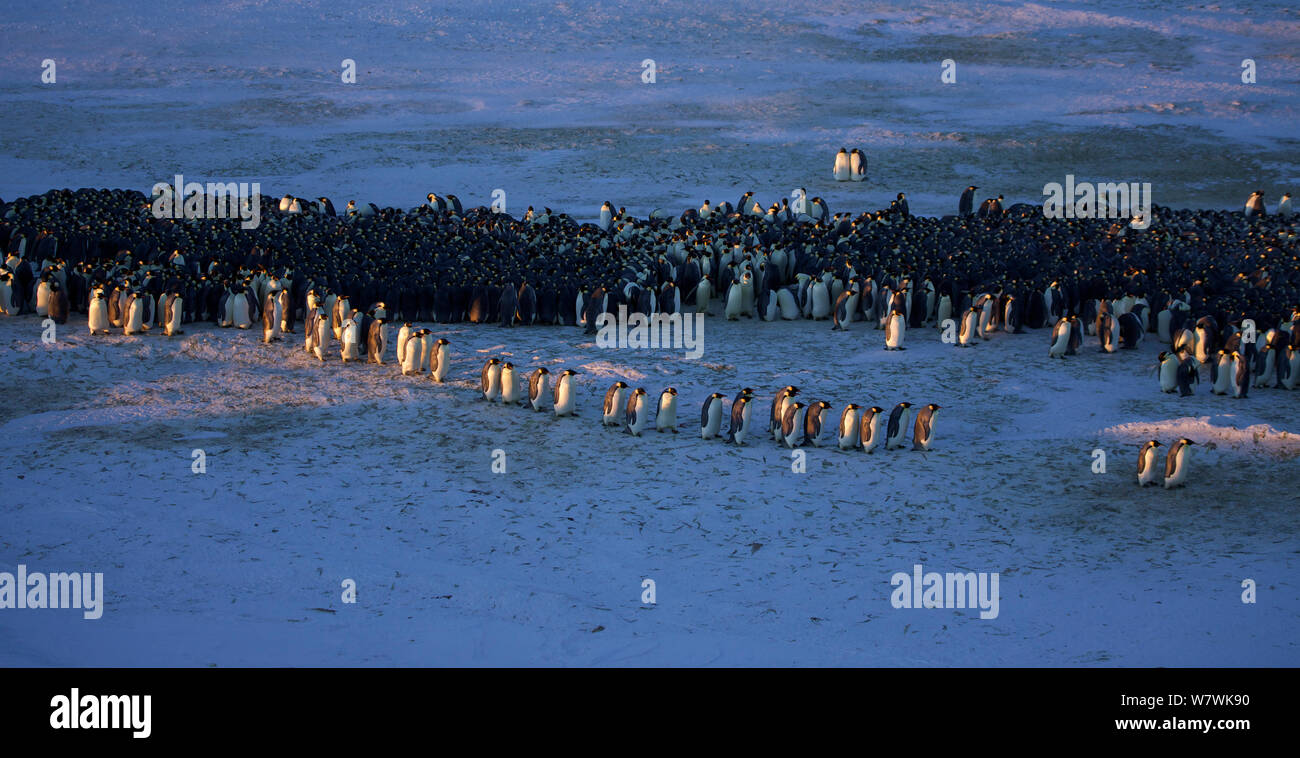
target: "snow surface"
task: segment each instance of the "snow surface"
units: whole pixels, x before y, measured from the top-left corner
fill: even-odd
[[[1152,370],[1158,345],[1103,356],[1089,337],[1080,357],[1047,359],[1047,334],[1000,335],[970,350],[944,345],[933,330],[909,332],[906,352],[884,352],[882,333],[859,324],[834,334],[825,322],[705,322],[705,355],[695,362],[672,350],[602,349],[575,328],[433,325],[453,347],[453,381],[403,376],[391,361],[383,367],[315,361],[297,340],[264,346],[257,333],[190,325],[185,336],[90,337],[75,315],[52,346],[41,344],[39,318],[0,319],[0,367],[9,400],[0,411],[0,455],[8,464],[0,524],[0,570],[104,571],[107,605],[102,619],[90,622],[74,610],[0,610],[0,665],[1161,665],[1297,665],[1297,541],[1300,393],[1257,389],[1244,401],[1202,393],[1186,399],[1160,393]],[[806,473],[793,473],[790,452],[768,441],[740,448],[698,438],[698,403],[711,392],[755,387],[764,415],[774,389],[790,382],[831,403],[833,420],[845,404],[940,403],[935,450],[864,453],[808,448]],[[477,369],[494,354],[521,366],[579,370],[580,416],[561,419],[478,400]],[[1000,573],[1000,615],[983,621],[976,610],[894,610],[889,577],[917,563],[929,570]],[[681,433],[632,436],[600,427],[598,402],[616,376],[652,392],[674,385],[681,393]],[[1134,474],[1138,444],[1151,436],[1169,443],[1182,434],[1201,442],[1186,490],[1138,489]],[[657,605],[641,604],[642,579],[656,581]],[[1258,604],[1240,602],[1245,577],[1258,583]],[[357,581],[358,603],[342,604],[340,583]],[[1107,474],[1093,474],[1093,449],[1108,451]],[[508,473],[492,474],[492,450],[505,450]],[[207,452],[207,473],[190,472],[195,448]]]

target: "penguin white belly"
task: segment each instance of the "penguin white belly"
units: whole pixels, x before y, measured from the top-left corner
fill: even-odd
[[[742,447],[744,443],[748,438],[752,428],[751,423],[753,406],[753,402],[747,402],[742,409],[741,414],[741,421],[740,428],[735,431],[734,438],[735,444]]]
[[[102,298],[98,298],[91,301],[88,318],[88,325],[89,331],[93,334],[104,334],[109,331],[109,327],[107,309],[107,304]]]
[[[1288,364],[1289,368],[1288,375],[1284,378],[1282,383],[1284,388],[1291,390],[1295,389],[1300,383],[1300,351],[1292,349],[1289,352]]]
[[[1188,449],[1184,445],[1175,455],[1175,466],[1174,471],[1171,475],[1166,477],[1164,484],[1164,488],[1168,489],[1179,486],[1184,484],[1187,478],[1188,468]]]
[[[861,153],[850,153],[850,179],[853,181],[864,181],[866,178],[866,167],[863,162]]]
[[[830,317],[831,311],[831,303],[828,286],[821,282],[815,282],[812,286],[811,292],[812,312],[812,318],[815,320],[822,320]]]
[[[572,415],[575,409],[575,400],[571,378],[566,376],[561,378],[555,392],[554,405],[554,410],[556,417],[561,416]]]
[[[780,317],[784,320],[795,320],[799,318],[801,314],[792,292],[785,288],[780,288],[776,294],[776,299],[780,312]]]
[[[1177,377],[1178,361],[1176,357],[1170,356],[1160,363],[1160,385],[1162,392],[1169,393],[1176,391],[1177,387]]]
[[[1254,386],[1258,388],[1263,388],[1268,387],[1270,382],[1275,378],[1277,369],[1276,362],[1276,351],[1266,348],[1265,353],[1265,365],[1261,373],[1255,377]]]
[[[165,335],[170,336],[180,334],[181,330],[183,311],[183,299],[178,295],[172,302],[171,318],[167,322],[165,326]]]
[[[727,299],[725,310],[725,316],[727,320],[737,320],[742,312],[743,304],[743,295],[740,284],[732,284],[728,290]]]
[[[707,313],[710,299],[712,295],[711,286],[708,279],[701,279],[696,290],[696,313]]]
[[[849,410],[842,415],[841,424],[838,430],[838,448],[845,450],[856,448],[860,445],[860,433],[859,429],[860,419],[858,410]]]
[[[1138,476],[1138,483],[1142,486],[1146,486],[1156,481],[1157,473],[1157,463],[1156,448],[1151,447],[1144,450],[1143,454],[1143,470]]]
[[[904,337],[906,329],[905,320],[901,314],[895,313],[890,318],[886,339],[886,348],[893,350],[899,350],[903,349]]]
[[[143,302],[138,298],[131,301],[128,307],[126,317],[123,323],[124,334],[129,335],[137,334],[143,331]]]
[[[701,428],[701,435],[702,439],[713,439],[717,437],[719,433],[721,425],[723,402],[719,399],[710,401],[705,421]]]
[[[500,401],[504,404],[517,404],[519,400],[519,385],[517,373],[512,369],[507,370],[503,368],[501,375],[501,388]]]
[[[952,305],[950,296],[944,295],[939,299],[939,303],[937,311],[937,324],[941,327],[944,322],[952,318]]]
[[[249,306],[246,296],[242,293],[233,296],[232,318],[231,319],[234,326],[240,329],[248,329],[251,325],[251,320]]]
[[[342,325],[341,356],[343,361],[355,361],[359,359],[359,352],[358,348],[359,338],[359,327],[354,320],[348,320]]]
[[[35,305],[37,315],[43,317],[48,316],[48,307],[51,293],[51,289],[48,282],[42,281],[38,283],[36,290]]]
[[[1232,361],[1230,356],[1222,355],[1217,364],[1215,381],[1212,387],[1212,394],[1227,395],[1232,384],[1233,366]]]
[[[866,425],[866,435],[861,438],[860,442],[862,447],[865,452],[870,453],[880,445],[882,415],[877,411]]]
[[[666,431],[675,431],[677,426],[677,397],[670,394],[667,398],[662,398],[656,415],[656,430],[661,432]]]
[[[638,394],[635,398],[633,409],[632,417],[627,420],[627,431],[636,436],[640,436],[647,424],[647,412],[644,394]]]
[[[332,332],[328,318],[323,315],[317,320],[317,330],[315,339],[313,342],[313,351],[316,357],[322,362],[326,360],[326,355],[329,348]]]
[[[496,401],[500,396],[502,391],[501,382],[501,367],[498,365],[489,368],[487,378],[487,387],[483,392],[484,398],[490,402]]]

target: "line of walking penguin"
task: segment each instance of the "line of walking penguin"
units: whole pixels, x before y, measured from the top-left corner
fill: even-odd
[[[822,445],[824,416],[832,405],[824,399],[806,403],[796,399],[801,390],[791,385],[778,390],[772,403],[766,433],[759,430],[753,417],[754,389],[744,388],[735,397],[727,411],[725,394],[714,392],[701,403],[700,434],[703,440],[719,439],[740,446],[765,436],[790,448]],[[844,407],[836,430],[835,445],[840,450],[862,449],[869,454],[882,447],[888,451],[905,447],[908,427],[911,423],[913,450],[932,450],[936,415],[942,406],[931,403],[917,412],[913,423],[913,404],[900,401],[888,415],[883,436],[880,429],[886,418],[884,409],[874,406],[866,408],[852,402]],[[555,377],[546,367],[538,367],[524,378],[512,363],[491,356],[480,370],[480,390],[485,401],[519,406],[537,411],[553,411],[556,417],[578,415],[573,377],[579,373],[568,368]],[[606,390],[601,407],[601,425],[617,428],[638,437],[650,426],[650,395],[644,387],[633,388],[626,382],[618,379]],[[678,389],[669,386],[661,391],[655,403],[654,428],[659,432],[678,433]],[[730,425],[724,434],[723,419],[729,417]]]

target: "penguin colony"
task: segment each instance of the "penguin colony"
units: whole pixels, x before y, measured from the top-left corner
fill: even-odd
[[[1295,388],[1300,381],[1300,248],[1288,194],[1269,215],[1262,192],[1253,192],[1242,213],[1153,208],[1148,228],[1106,219],[1046,219],[1040,207],[987,198],[975,210],[975,185],[962,191],[955,216],[913,217],[903,194],[876,212],[831,214],[824,199],[814,197],[798,213],[786,199],[765,209],[746,192],[739,201],[636,219],[606,201],[597,224],[579,223],[563,213],[529,208],[521,219],[484,207],[466,209],[455,195],[429,194],[423,205],[407,211],[351,202],[341,215],[328,199],[262,198],[263,224],[252,230],[224,220],[155,219],[148,196],[128,190],[57,190],[0,204],[0,236],[6,255],[0,270],[0,313],[32,313],[65,324],[70,311],[86,312],[90,332],[182,334],[186,324],[205,321],[245,330],[260,324],[263,341],[276,342],[303,324],[305,350],[323,361],[336,350],[343,361],[384,362],[389,322],[403,323],[395,339],[401,373],[446,381],[449,343],[417,322],[577,326],[592,334],[601,313],[707,312],[716,298],[726,319],[829,321],[832,331],[881,330],[885,350],[906,350],[906,331],[930,326],[954,332],[951,344],[964,349],[999,336],[1048,329],[1048,358],[1079,356],[1085,336],[1096,336],[1100,355],[1134,348],[1150,334],[1170,345],[1156,366],[1161,391],[1188,396],[1205,368],[1211,392],[1246,399],[1250,388]],[[483,369],[484,397],[563,415],[577,413],[572,372],[519,375],[509,363]],[[605,397],[605,421],[638,435],[648,427],[651,405],[660,430],[676,431],[676,388],[653,395],[623,387]],[[850,404],[842,411],[835,444],[844,449],[900,446],[912,409],[905,403],[894,407],[882,442],[877,428],[883,409]],[[774,401],[768,432],[786,446],[817,444],[829,403],[792,400],[788,392]],[[752,437],[752,394],[741,393],[731,406],[726,440],[740,444]],[[702,436],[720,436],[721,396],[714,394],[702,406]],[[837,180],[845,158],[848,181],[865,179],[866,157],[841,151],[834,165]],[[917,413],[913,447],[928,449],[936,405]]]

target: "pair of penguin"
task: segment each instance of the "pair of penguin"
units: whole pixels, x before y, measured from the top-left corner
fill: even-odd
[[[864,181],[867,177],[867,159],[860,149],[854,148],[851,152],[842,147],[835,157],[833,168],[833,178],[837,181]]]
[[[551,372],[546,367],[538,367],[527,376],[526,391],[520,388],[520,373],[512,363],[494,357],[488,359],[480,373],[480,390],[485,400],[510,405],[517,405],[537,411],[552,410],[556,417],[576,415],[576,394],[573,377],[577,375],[576,371],[567,369],[553,378]]]
[[[1246,202],[1244,211],[1246,219],[1264,218],[1267,214],[1264,199],[1264,193],[1259,190],[1252,192]],[[1287,218],[1292,215],[1292,202],[1290,193],[1283,193],[1275,213],[1280,217]]]
[[[624,430],[636,436],[640,436],[650,422],[647,405],[647,391],[643,388],[631,389],[627,383],[619,380],[609,387],[605,395],[602,410],[602,423],[607,426],[622,426]],[[655,420],[655,429],[660,432],[669,431],[677,434],[677,390],[671,386],[660,392]]]
[[[1170,446],[1165,458],[1165,465],[1163,471],[1163,485],[1166,490],[1185,484],[1188,476],[1190,448],[1195,442],[1187,438],[1181,438]],[[1143,487],[1160,483],[1156,480],[1160,473],[1157,448],[1163,446],[1158,440],[1148,440],[1140,449],[1137,468],[1137,483]]]

